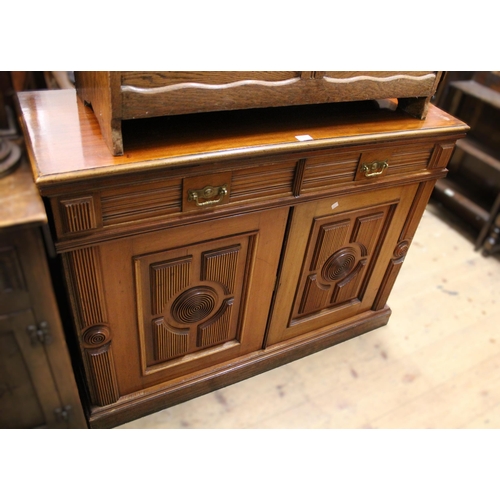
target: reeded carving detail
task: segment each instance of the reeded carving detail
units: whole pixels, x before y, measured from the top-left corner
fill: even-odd
[[[362,255],[371,254],[373,251],[377,242],[377,238],[376,237],[380,229],[383,220],[384,214],[383,212],[377,212],[377,213],[357,218],[354,225],[353,235],[351,239],[361,245],[362,249]]]
[[[304,287],[304,291],[299,309],[299,314],[322,309],[328,304],[328,301],[330,286],[323,286],[317,280],[317,275],[316,274],[308,276],[308,277]]]
[[[189,346],[189,329],[183,330],[177,330],[164,324],[162,317],[160,319],[153,321],[152,327],[153,329],[154,355],[156,360],[165,360],[185,354],[188,350]]]
[[[192,257],[190,256],[185,258],[173,261],[155,264],[151,266],[152,294],[152,314],[155,315],[161,314],[165,306],[170,300],[174,296],[181,290],[187,287],[190,282],[190,273]]]
[[[171,314],[173,319],[178,323],[198,323],[204,319],[212,313],[217,303],[218,298],[218,294],[213,288],[206,286],[198,286],[185,291],[175,299],[171,307]]]
[[[89,370],[91,384],[92,402],[99,406],[103,406],[111,404],[117,401],[120,396],[115,370],[111,346],[110,341],[109,343],[95,349],[86,349],[85,353]]]
[[[235,289],[235,281],[238,258],[241,249],[241,245],[236,245],[231,247],[203,253],[202,258],[202,263],[201,280],[210,281],[220,283],[224,288],[226,294],[233,294]]]
[[[87,375],[91,383],[91,395],[92,403],[99,406],[104,406],[115,402],[120,398],[113,357],[111,343],[111,330],[105,325],[107,321],[107,314],[102,283],[99,251],[98,247],[90,247],[69,252],[67,257],[76,299],[76,310],[80,328],[84,330],[80,338],[86,364]]]
[[[226,341],[229,337],[229,330],[232,308],[235,299],[232,298],[225,301],[224,302],[218,312],[209,320],[198,327],[197,346],[200,347],[205,347]]]
[[[73,285],[75,289],[75,294],[78,299],[78,312],[81,328],[87,328],[93,325],[107,323],[107,315],[101,278],[99,252],[97,247],[91,247],[72,251],[69,255],[69,259],[73,280]]]
[[[286,196],[290,195],[296,166],[296,162],[292,160],[283,160],[276,162],[263,163],[262,166],[252,166],[248,168],[244,168],[233,171],[231,185],[231,201],[254,200],[257,189],[265,189],[266,195],[273,196]]]
[[[333,224],[325,225],[320,228],[315,252],[312,259],[310,269],[311,271],[318,268],[322,267],[327,259],[331,256],[334,251],[344,244],[348,234],[350,223],[349,219]]]
[[[356,266],[351,273],[346,276],[343,280],[335,285],[331,300],[331,303],[341,303],[345,301],[353,298],[356,296],[359,283],[359,279],[362,275],[361,271],[367,262],[365,259],[358,262]]]
[[[426,146],[420,144],[417,149],[415,146],[403,147],[393,152],[392,157],[391,172],[401,174],[406,172],[413,173],[429,166],[429,162],[432,162],[431,157],[434,147],[430,145]]]
[[[60,202],[63,210],[66,232],[78,232],[97,228],[97,224],[95,212],[94,201],[92,196],[91,196],[68,200],[63,200]]]
[[[141,184],[134,186],[133,192],[121,192],[118,188],[116,193],[107,191],[108,195],[102,195],[101,202],[102,218],[104,226],[112,225],[130,221],[134,221],[147,219],[154,217],[164,216],[178,212],[180,209],[182,194],[182,185],[179,179],[166,179],[162,181],[156,181],[153,183]]]

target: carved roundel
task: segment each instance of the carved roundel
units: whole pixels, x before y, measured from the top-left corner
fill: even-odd
[[[330,282],[339,280],[347,276],[354,270],[358,260],[358,253],[354,247],[345,247],[331,255],[322,268],[321,275],[324,280]]]
[[[178,323],[196,323],[204,319],[212,313],[218,301],[218,293],[213,288],[206,286],[199,286],[187,290],[178,296],[172,304],[170,309],[173,319]]]
[[[82,337],[82,340],[86,348],[96,348],[101,346],[111,340],[111,334],[110,329],[103,325],[97,325],[92,327],[85,331]]]
[[[402,240],[404,241],[399,242],[394,251],[394,257],[397,259],[404,258],[406,255],[408,251],[410,243],[406,240]]]

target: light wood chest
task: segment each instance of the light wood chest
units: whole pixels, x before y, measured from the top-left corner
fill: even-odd
[[[379,72],[353,71],[136,71],[83,71],[75,73],[77,93],[83,101],[92,106],[104,138],[113,154],[122,155],[127,146],[124,142],[122,132],[122,122],[133,119],[214,111],[367,100],[397,98],[400,109],[422,119],[426,116],[431,98],[436,91],[442,72],[430,71],[385,71]]]

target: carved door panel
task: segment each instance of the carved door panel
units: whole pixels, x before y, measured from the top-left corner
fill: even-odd
[[[89,280],[89,264],[80,265],[79,250],[68,254],[71,280],[83,290],[78,295],[86,298],[77,303],[77,318],[81,318],[80,335],[83,356],[93,404],[103,406],[113,403],[122,396],[163,383],[170,384],[200,370],[208,371],[219,363],[262,349],[265,330],[281,252],[288,213],[288,207],[183,226],[105,243],[93,248],[91,266],[93,270]],[[92,318],[86,319],[85,310],[96,310]]]
[[[238,314],[233,313],[240,309],[248,271],[248,260],[255,234],[251,232],[174,249],[134,257],[138,295],[141,299],[138,304],[138,315],[140,319],[140,333],[143,344],[146,371],[157,364],[228,342],[238,342]]]
[[[392,257],[418,186],[404,186],[368,193],[327,199],[309,203],[296,208],[294,213],[268,338],[268,345],[300,335],[329,327],[372,308],[389,262]]]

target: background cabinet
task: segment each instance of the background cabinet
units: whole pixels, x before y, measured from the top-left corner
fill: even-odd
[[[445,88],[437,104],[453,115],[465,121],[470,127],[470,132],[467,137],[459,141],[449,166],[449,176],[437,183],[433,197],[471,226],[475,236],[475,250],[481,249],[485,255],[500,251],[500,93],[500,72],[478,72],[469,74],[469,78],[465,80],[461,74],[456,75],[457,80],[445,80]],[[454,78],[453,72],[449,78]]]
[[[45,211],[34,186],[26,162],[17,171],[0,180],[0,195],[2,199],[0,237],[0,428],[83,428],[87,427],[74,377],[52,286],[42,234],[46,221]]]

